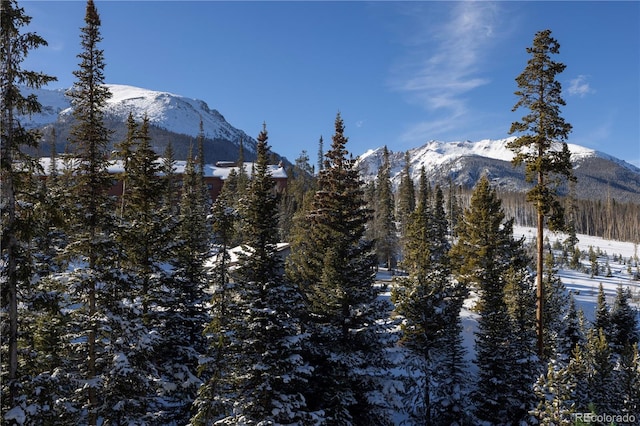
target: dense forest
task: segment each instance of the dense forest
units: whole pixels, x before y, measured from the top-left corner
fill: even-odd
[[[38,99],[21,95],[20,86],[42,87],[55,77],[20,68],[29,50],[47,44],[40,36],[23,30],[31,20],[14,0],[1,0],[2,105],[1,352],[2,423],[26,425],[364,425],[418,424],[441,425],[574,424],[577,413],[608,414],[614,422],[640,424],[640,365],[637,315],[629,288],[619,287],[614,303],[608,305],[601,288],[594,323],[588,323],[557,275],[558,264],[580,269],[581,259],[595,257],[576,248],[576,233],[591,230],[612,238],[639,230],[635,206],[560,200],[540,180],[530,195],[499,194],[484,176],[470,191],[427,180],[424,169],[418,182],[412,182],[406,169],[397,192],[392,190],[387,159],[374,182],[365,186],[350,152],[342,116],[337,114],[329,148],[325,151],[321,140],[316,167],[304,151],[290,169],[287,191],[277,192],[268,167],[270,159],[267,125],[257,136],[257,155],[250,176],[242,169],[229,175],[219,196],[211,201],[204,180],[204,135],[199,136],[182,175],[175,175],[175,155],[169,142],[161,155],[153,150],[149,121],[128,120],[126,133],[108,150],[112,136],[101,113],[110,93],[104,85],[104,55],[100,47],[100,18],[93,0],[87,0],[76,81],[69,93],[74,109],[75,124],[69,134],[67,156],[51,150],[51,167],[46,172],[32,153],[43,135],[24,129],[16,117],[39,110]],[[533,261],[533,248],[513,235],[514,221],[535,227],[541,215],[569,236],[558,248],[539,240],[545,263]],[[470,377],[462,339],[461,308],[472,297],[479,320],[474,342],[476,377]],[[395,271],[389,299],[380,296],[386,290],[375,278],[379,268]],[[543,31],[533,40],[539,54],[555,43]],[[122,162],[124,170],[114,176],[107,168],[114,159]],[[123,184],[121,196],[108,195],[115,179]],[[637,257],[623,260],[639,279]],[[567,152],[557,153],[558,163],[545,159],[559,171]],[[591,274],[601,273],[596,258]],[[536,293],[536,280],[545,291]]]

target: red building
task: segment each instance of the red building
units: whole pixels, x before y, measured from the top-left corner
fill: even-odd
[[[214,165],[206,164],[204,168],[204,181],[210,193],[213,202],[220,193],[225,181],[229,176],[232,170],[239,174],[241,168],[233,162],[219,162]],[[282,192],[286,190],[287,184],[287,176],[285,168],[280,164],[278,165],[269,165],[268,169],[272,177],[275,182],[276,190]],[[115,175],[125,172],[122,161],[112,161],[109,167],[109,172]],[[123,184],[121,180],[115,180],[108,194],[118,196],[122,195],[123,189]],[[184,172],[186,161],[176,161],[174,171],[177,178],[180,179]],[[51,160],[49,157],[42,157],[40,162],[47,175],[49,173]],[[245,162],[243,166],[246,174],[251,178],[252,172],[255,164],[251,162]],[[57,168],[61,174],[65,166],[62,160],[57,159]]]

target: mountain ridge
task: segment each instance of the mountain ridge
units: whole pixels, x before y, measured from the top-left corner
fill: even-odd
[[[531,188],[531,184],[526,182],[523,167],[514,167],[511,162],[515,154],[506,145],[516,137],[502,139],[485,139],[477,142],[465,141],[445,142],[432,140],[419,147],[408,150],[411,176],[416,183],[423,165],[429,181],[447,183],[450,179],[454,184],[471,188],[483,174],[488,176],[494,186],[505,191],[524,192]],[[571,155],[574,173],[578,179],[576,186],[576,194],[577,198],[599,199],[614,198],[620,201],[629,201],[640,204],[640,168],[608,154],[575,144],[568,144]],[[374,180],[383,161],[383,147],[365,152],[358,160],[358,165],[366,182]],[[402,170],[405,164],[405,152],[397,152],[389,151],[391,170],[391,179],[394,186],[399,184]],[[562,185],[559,192],[565,196],[568,192],[568,185]]]
[[[218,110],[209,107],[205,101],[186,97],[168,92],[147,89],[121,84],[106,84],[112,94],[105,107],[105,120],[112,131],[112,145],[126,136],[126,120],[130,112],[139,123],[146,114],[150,123],[150,136],[157,152],[161,155],[170,141],[178,159],[183,161],[195,148],[195,141],[200,133],[200,120],[203,126],[205,161],[211,163],[238,159],[241,143],[246,161],[255,159],[256,141],[242,130],[231,125]],[[447,142],[432,140],[409,151],[413,179],[417,181],[422,165],[426,169],[429,179],[435,182],[453,182],[458,185],[472,187],[482,174],[489,175],[494,185],[503,190],[523,192],[531,187],[525,180],[522,168],[514,168],[510,163],[514,154],[505,145],[515,137],[491,140]],[[621,201],[632,201],[640,204],[640,168],[608,154],[575,144],[568,144],[578,181],[577,197],[601,199],[611,196]],[[43,142],[40,154],[50,152],[50,145],[55,143],[57,152],[64,151],[73,119],[71,103],[65,95],[66,89],[25,89],[26,94],[36,94],[43,107],[42,113],[22,118],[23,126],[43,129]],[[373,181],[382,162],[382,147],[366,151],[357,158],[365,181]],[[390,152],[393,184],[397,185],[404,162],[405,152]],[[275,161],[286,160],[274,152]],[[51,127],[56,130],[56,138],[52,141]]]

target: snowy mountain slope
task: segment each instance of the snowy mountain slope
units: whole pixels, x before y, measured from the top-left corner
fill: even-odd
[[[139,123],[145,115],[149,118],[149,133],[154,150],[161,156],[170,142],[173,147],[175,157],[179,160],[186,160],[190,153],[195,154],[197,137],[200,132],[200,121],[202,120],[204,136],[204,153],[205,161],[213,164],[219,161],[232,161],[238,159],[240,142],[243,148],[245,161],[255,160],[256,152],[256,141],[241,130],[234,127],[216,110],[211,108],[203,101],[169,93],[116,84],[107,84],[112,95],[105,108],[105,125],[112,132],[108,149],[113,150],[115,144],[124,139],[127,133],[127,119],[130,112]],[[74,121],[72,107],[64,89],[52,90],[43,89],[35,90],[23,88],[23,94],[36,94],[42,106],[42,113],[19,118],[24,127],[40,129],[43,135],[38,152],[31,152],[32,156],[51,152],[52,144],[59,153],[69,148],[68,141]],[[275,153],[276,157],[288,164],[286,160]]]
[[[422,146],[408,151],[411,175],[415,182],[419,177],[421,168],[424,167],[430,181],[447,182],[449,178],[456,184],[468,187],[472,187],[481,175],[487,174],[494,184],[504,190],[523,191],[531,186],[525,182],[522,168],[515,168],[510,164],[514,153],[505,146],[515,138],[506,139],[456,142],[431,141]],[[579,198],[597,198],[609,194],[619,200],[640,202],[640,169],[610,155],[574,144],[568,144],[578,182],[577,190]],[[358,165],[366,182],[374,179],[383,161],[383,147],[365,152],[359,158]],[[405,164],[405,152],[390,152],[391,174],[394,185],[399,185],[400,174]]]
[[[115,123],[125,123],[130,112],[139,123],[146,114],[151,125],[168,132],[196,138],[200,131],[200,120],[202,120],[204,136],[209,140],[225,141],[233,145],[236,152],[241,140],[248,154],[255,152],[255,140],[243,131],[234,127],[216,110],[211,108],[203,101],[165,92],[150,90],[126,85],[106,84],[112,95],[107,102],[105,117],[113,127]],[[63,89],[53,90],[42,89],[36,90],[23,89],[25,94],[32,93],[36,94],[44,109],[41,113],[21,118],[21,122],[28,128],[43,128],[49,125],[63,126],[72,122],[72,106]]]

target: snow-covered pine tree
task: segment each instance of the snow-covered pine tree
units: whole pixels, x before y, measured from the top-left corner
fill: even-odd
[[[246,239],[243,244],[234,285],[224,289],[226,299],[233,301],[224,306],[226,317],[224,322],[217,316],[218,323],[209,330],[216,333],[225,345],[213,348],[215,353],[223,352],[219,365],[214,365],[214,387],[208,393],[213,400],[205,401],[202,393],[197,405],[206,410],[211,407],[213,416],[216,409],[220,410],[216,424],[226,425],[249,424],[315,424],[314,415],[309,412],[304,394],[308,385],[311,369],[301,355],[301,342],[304,338],[300,321],[303,300],[299,290],[283,278],[282,271],[282,260],[277,250],[278,236],[277,222],[278,212],[278,197],[275,192],[273,179],[268,168],[267,128],[263,128],[257,139],[257,159],[240,216]],[[198,424],[206,420],[207,415],[194,418]]]
[[[597,299],[595,316],[594,318],[593,327],[596,331],[602,329],[606,337],[607,335],[607,340],[610,340],[611,334],[611,328],[610,309],[606,301],[606,297],[602,283],[599,283]]]
[[[305,234],[294,237],[291,254],[287,260],[287,274],[304,292],[310,310],[307,324],[311,337],[309,352],[314,373],[309,385],[307,401],[313,409],[325,411],[325,421],[331,424],[385,424],[385,415],[378,402],[367,398],[379,387],[378,378],[373,375],[371,368],[380,368],[384,365],[381,346],[376,335],[378,319],[386,315],[388,308],[377,299],[379,289],[374,286],[375,255],[372,251],[372,242],[364,238],[365,228],[370,213],[365,207],[361,180],[353,158],[348,157],[343,119],[337,114],[331,148],[326,154],[323,169],[319,172],[318,188],[308,210],[297,219],[305,222],[305,226],[297,226]]]
[[[586,391],[586,397],[582,402],[583,413],[593,407],[598,414],[618,412],[617,405],[622,401],[619,401],[618,383],[614,373],[614,362],[611,349],[605,333],[601,328],[593,328],[589,330],[586,343],[584,347],[584,360],[587,373],[586,381],[581,384]]]
[[[548,363],[548,368],[547,373],[540,376],[534,386],[534,391],[538,400],[537,408],[531,411],[533,415],[541,425],[549,426],[573,424],[574,418],[575,408],[572,404],[576,393],[577,384],[575,380],[570,376],[573,370],[566,367],[560,368],[554,359]],[[580,352],[577,357],[581,357]],[[577,362],[573,358],[572,362]]]
[[[616,297],[610,312],[611,338],[611,344],[612,348],[616,354],[621,354],[627,345],[635,346],[638,342],[639,334],[637,316],[637,310],[628,303],[632,299],[630,287],[623,288],[620,283],[616,291]]]
[[[159,375],[155,362],[160,361],[155,353],[156,347],[162,346],[163,322],[158,317],[158,302],[160,290],[167,281],[164,264],[169,258],[167,247],[170,239],[168,210],[163,206],[163,184],[159,176],[162,166],[150,143],[148,118],[144,117],[140,127],[129,115],[127,136],[120,146],[118,154],[123,165],[123,192],[119,207],[120,223],[119,228],[121,260],[120,265],[125,277],[124,284],[114,295],[120,302],[117,313],[120,320],[112,326],[112,333],[119,337],[113,341],[110,350],[115,365],[105,379],[105,387],[114,390],[107,395],[105,404],[113,408],[109,418],[118,423],[137,422],[148,416],[147,420],[155,418],[153,414],[157,411],[153,399],[157,393],[155,387]]]
[[[111,94],[104,84],[104,52],[99,47],[101,21],[93,0],[87,0],[85,25],[81,30],[81,50],[79,69],[73,72],[77,80],[67,93],[70,97],[76,122],[72,128],[69,139],[74,148],[75,162],[72,188],[74,209],[69,242],[65,254],[73,268],[68,275],[59,277],[68,286],[69,334],[65,336],[69,351],[65,353],[73,386],[70,390],[68,401],[78,417],[74,421],[96,425],[100,417],[107,416],[113,408],[104,404],[105,391],[103,387],[104,373],[112,368],[113,359],[109,358],[108,348],[113,338],[111,321],[119,321],[115,313],[119,302],[113,295],[121,285],[119,281],[120,274],[116,267],[119,250],[114,237],[115,206],[108,194],[112,179],[108,171],[109,159],[106,151],[110,135],[104,119],[104,107]]]
[[[573,294],[569,294],[569,305],[566,313],[562,321],[562,325],[558,339],[556,355],[559,361],[568,362],[577,346],[584,344],[585,339],[585,331],[582,326],[581,318],[582,312],[577,310]]]
[[[564,324],[563,321],[568,308],[569,299],[564,285],[556,273],[558,272],[553,252],[548,252],[545,258],[544,270],[545,274],[543,278],[544,292],[545,301],[543,305],[544,348],[545,346],[544,359],[555,357],[558,351],[558,339]]]
[[[523,255],[522,240],[513,241],[513,220],[505,220],[505,214],[495,190],[491,188],[487,177],[483,176],[477,184],[472,195],[470,206],[465,212],[458,225],[458,240],[449,251],[455,275],[460,282],[479,292],[479,300],[476,307],[481,316],[479,320],[475,343],[477,354],[475,361],[479,369],[476,389],[473,395],[477,420],[497,424],[505,424],[517,420],[522,411],[519,394],[525,385],[519,378],[517,369],[522,367],[514,363],[511,328],[513,324],[505,298],[505,287],[515,271],[521,271],[523,267]]]
[[[172,253],[169,265],[162,266],[171,271],[165,283],[158,290],[154,298],[159,310],[153,314],[162,327],[160,345],[155,349],[160,379],[158,383],[158,421],[165,423],[175,422],[186,423],[191,415],[191,406],[203,381],[198,377],[199,362],[206,349],[206,339],[202,331],[209,321],[208,304],[210,296],[206,291],[209,278],[205,263],[210,254],[212,235],[210,220],[210,199],[204,183],[202,162],[196,162],[191,151],[189,153],[182,176],[182,183],[177,221],[168,220],[165,225],[169,234],[174,236],[169,242]],[[169,182],[164,181],[165,191],[170,191]],[[165,205],[170,213],[173,207]],[[202,157],[202,152],[198,152],[198,157]],[[202,130],[199,138],[203,138]]]
[[[210,287],[213,292],[211,303],[211,319],[204,329],[208,347],[200,360],[199,375],[203,381],[193,405],[194,416],[190,419],[192,425],[208,425],[224,416],[231,411],[233,388],[232,384],[226,379],[227,373],[226,368],[229,325],[232,321],[229,314],[234,311],[236,300],[233,296],[235,284],[231,281],[230,272],[231,257],[230,252],[235,235],[236,224],[239,220],[239,214],[234,205],[233,194],[236,188],[226,182],[212,207],[213,255],[214,263],[210,268],[209,274],[211,281]]]
[[[20,294],[19,287],[24,287],[31,279],[27,271],[21,271],[20,265],[30,265],[32,260],[24,258],[25,248],[29,243],[20,234],[25,228],[19,202],[19,193],[26,189],[21,187],[34,173],[35,161],[25,153],[27,148],[38,146],[40,134],[23,128],[16,114],[30,114],[40,112],[41,106],[35,95],[26,96],[21,93],[21,84],[34,89],[41,87],[56,78],[40,72],[35,72],[23,69],[22,64],[30,50],[47,45],[46,40],[33,32],[23,32],[23,27],[29,25],[31,19],[15,1],[3,0],[0,4],[0,43],[1,61],[0,81],[2,89],[0,93],[0,132],[1,137],[0,156],[0,168],[2,201],[0,207],[2,221],[0,243],[2,256],[0,305],[2,310],[1,323],[2,330],[1,334],[3,367],[2,382],[2,413],[18,406],[20,390],[20,377],[18,353],[19,335],[19,314],[18,310]]]
[[[636,424],[640,423],[638,416],[640,412],[640,357],[637,345],[627,344],[623,349],[619,357],[615,373],[616,381],[618,388],[617,408],[619,413],[623,415],[627,414],[636,416]]]
[[[536,340],[535,329],[535,315],[531,307],[535,305],[535,291],[533,287],[533,280],[528,269],[530,260],[522,246],[513,250],[511,267],[507,271],[505,275],[505,299],[511,320],[511,338],[509,342],[510,355],[508,356],[509,366],[511,371],[506,390],[512,407],[511,418],[516,419],[521,419],[528,423],[528,412],[535,407],[535,396],[531,390],[532,385],[535,381],[538,373],[538,358],[534,349]]]
[[[443,203],[443,193],[437,186],[434,200],[426,198],[426,180],[422,180],[420,191],[422,195],[414,212],[410,214],[405,239],[405,255],[403,266],[410,276],[396,279],[392,295],[397,313],[403,317],[401,343],[411,351],[408,378],[417,382],[407,384],[408,416],[418,424],[465,424],[465,403],[464,352],[461,345],[461,328],[459,316],[466,291],[463,286],[452,281],[448,254],[449,248],[447,223]]]

